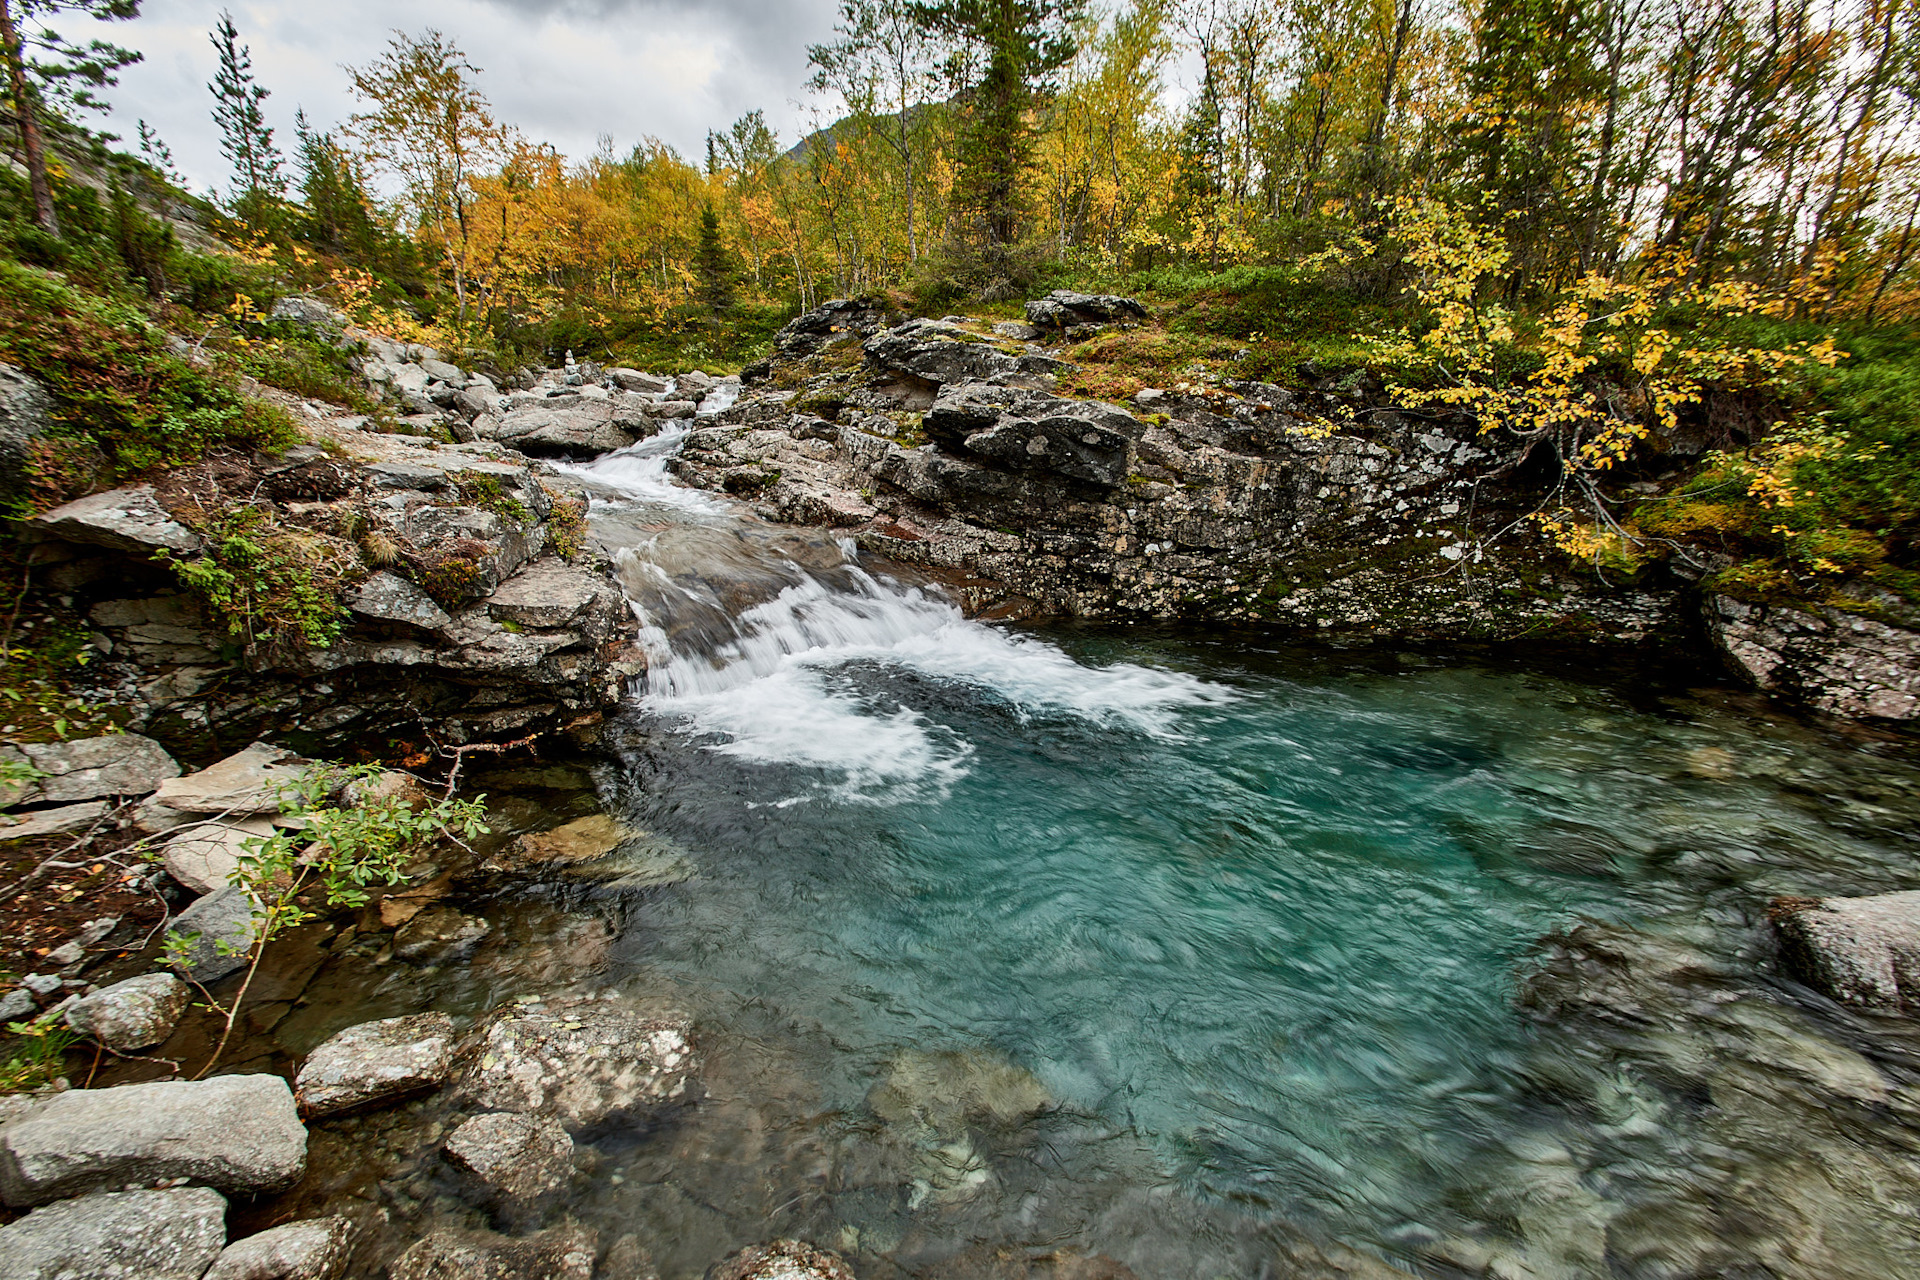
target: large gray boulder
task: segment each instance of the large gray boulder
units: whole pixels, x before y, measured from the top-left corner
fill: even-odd
[[[1145,431],[1145,425],[1120,406],[1098,402],[1070,400],[1038,392],[976,384],[945,388],[926,415],[922,426],[929,435],[947,445],[1013,470],[1054,473],[1105,488],[1117,487],[1129,477],[1134,444]]]
[[[510,1007],[493,1015],[484,1025],[462,1083],[465,1095],[484,1108],[551,1116],[574,1128],[596,1124],[617,1112],[650,1107],[686,1096],[698,1066],[690,1021],[678,1013],[651,1013],[614,1001],[576,998]]]
[[[12,365],[0,363],[0,465],[16,476],[29,463],[30,446],[53,426],[54,403],[44,387],[34,378]]]
[[[991,342],[933,321],[915,320],[873,336],[862,347],[870,361],[880,368],[941,385],[1006,377],[1020,372],[1049,373],[1056,365],[1044,358],[1011,355],[1000,350]]]
[[[261,1074],[225,1076],[201,1081],[171,1081],[74,1090],[53,1096],[31,1113],[0,1130],[0,1197],[10,1206],[36,1205],[106,1187],[153,1184],[178,1179],[232,1193],[256,1194],[282,1191],[300,1180],[306,1165],[306,1133],[285,1080]]]
[[[258,902],[243,886],[230,885],[199,898],[170,922],[167,935],[186,940],[187,946],[180,963],[188,977],[200,983],[214,982],[246,967],[259,925],[254,915]]]
[[[536,562],[512,577],[487,597],[483,604],[492,618],[520,626],[544,629],[562,627],[603,609],[616,590],[603,575],[591,573],[552,559]]]
[[[190,1001],[191,988],[170,973],[154,973],[131,978],[96,991],[67,1006],[64,1018],[73,1030],[116,1052],[131,1052],[149,1048],[167,1040]]]
[[[706,1280],[855,1280],[854,1272],[837,1253],[797,1240],[784,1239],[743,1249],[709,1269]]]
[[[299,1221],[275,1227],[229,1245],[205,1274],[204,1280],[337,1280],[345,1274],[355,1233],[353,1224],[345,1217],[337,1216]]]
[[[146,795],[182,772],[179,765],[156,741],[138,734],[122,733],[64,742],[23,744],[5,749],[8,756],[25,762],[45,775],[28,786],[16,803],[66,804],[114,796]]]
[[[91,495],[55,508],[27,522],[27,530],[36,535],[132,553],[144,557],[160,551],[185,554],[199,550],[204,543],[200,536],[176,521],[161,506],[151,485],[139,485]]]
[[[638,434],[615,421],[607,409],[595,407],[574,408],[533,405],[513,410],[498,418],[475,423],[476,433],[534,457],[590,458],[634,444]]]
[[[97,1194],[41,1208],[0,1229],[0,1275],[9,1280],[201,1280],[226,1240],[226,1199],[209,1188],[190,1187]]]
[[[452,1020],[444,1013],[428,1012],[359,1024],[342,1031],[314,1049],[296,1075],[294,1091],[301,1113],[311,1117],[328,1115],[439,1087],[452,1077],[455,1040]]]
[[[269,320],[284,322],[330,342],[339,340],[350,321],[345,314],[316,299],[300,296],[286,296],[277,300],[269,313]]]
[[[652,374],[625,367],[616,367],[608,370],[608,376],[622,389],[629,392],[658,394],[666,392],[671,384],[668,379]]]
[[[447,1140],[446,1153],[453,1163],[471,1173],[491,1198],[516,1209],[530,1208],[565,1185],[573,1173],[574,1142],[562,1125],[550,1118],[499,1112],[475,1116],[462,1123]]]
[[[1778,900],[1770,913],[1787,965],[1804,981],[1843,1003],[1884,1013],[1909,1014],[1920,1012],[1920,890],[1864,897]]]
[[[166,780],[154,794],[154,802],[179,812],[245,815],[278,812],[285,789],[302,778],[312,762],[273,744],[258,742],[196,773]]]
[[[598,1234],[582,1225],[566,1224],[529,1237],[513,1238],[489,1232],[437,1230],[416,1243],[389,1267],[390,1280],[591,1280],[598,1248]]]
[[[1067,290],[1055,290],[1044,298],[1028,302],[1025,309],[1029,324],[1042,329],[1057,329],[1145,319],[1148,313],[1136,299],[1114,295],[1096,295]]]

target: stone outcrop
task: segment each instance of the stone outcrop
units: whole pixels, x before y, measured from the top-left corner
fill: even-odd
[[[256,1194],[284,1190],[300,1178],[306,1164],[306,1135],[285,1080],[273,1075],[233,1075],[198,1081],[173,1081],[71,1091],[55,1095],[0,1131],[0,1196],[10,1206],[36,1205],[109,1187],[152,1184],[178,1179],[232,1193]]]
[[[202,1280],[226,1240],[226,1201],[220,1194],[204,1187],[97,1194],[40,1208],[0,1229],[0,1274],[11,1280]]]
[[[145,556],[161,552],[188,554],[199,550],[204,542],[199,535],[174,519],[160,502],[152,485],[140,485],[87,496],[46,512],[25,524],[28,535],[94,546]]]
[[[1095,295],[1066,290],[1056,290],[1042,299],[1028,302],[1025,308],[1028,324],[1039,329],[1060,331],[1147,319],[1147,312],[1136,299],[1113,295]]]
[[[1760,689],[1842,717],[1907,721],[1920,720],[1920,631],[1834,608],[1769,606],[1712,594],[1707,601],[1708,630],[1735,670]]]
[[[1856,898],[1784,899],[1776,902],[1770,913],[1788,967],[1811,985],[1840,1002],[1882,1013],[1909,1014],[1920,1012],[1920,890]]]
[[[619,1112],[655,1106],[686,1096],[698,1067],[689,1020],[679,1014],[646,1012],[619,1001],[576,998],[512,1007],[497,1012],[481,1026],[461,1088],[467,1098],[485,1108],[554,1117],[573,1129],[594,1125]]]
[[[345,1217],[338,1216],[300,1221],[274,1227],[226,1246],[202,1280],[340,1280],[345,1275],[355,1231],[352,1223]]]
[[[14,366],[0,362],[0,464],[11,473],[19,473],[29,461],[31,445],[54,426],[54,403],[40,382]]]
[[[455,1036],[451,1019],[444,1013],[430,1012],[365,1023],[346,1029],[318,1046],[307,1058],[296,1075],[294,1093],[301,1113],[312,1118],[384,1102],[438,1087],[452,1077]]]
[[[65,1021],[74,1031],[116,1052],[132,1052],[152,1047],[166,1040],[186,1009],[192,994],[190,987],[172,974],[154,973],[127,979],[80,998],[66,1008]]]

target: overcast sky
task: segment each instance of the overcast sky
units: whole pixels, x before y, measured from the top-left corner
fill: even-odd
[[[71,39],[103,35],[146,53],[145,61],[123,71],[110,127],[132,147],[137,119],[155,127],[196,190],[227,181],[206,87],[217,58],[207,38],[223,7],[232,10],[243,42],[250,44],[257,80],[273,94],[264,104],[284,150],[292,152],[294,113],[302,105],[315,125],[332,126],[354,110],[341,63],[363,64],[379,54],[394,27],[413,33],[435,27],[453,39],[482,71],[480,83],[504,121],[576,158],[591,153],[598,135],[609,134],[622,152],[645,136],[660,137],[691,159],[703,159],[706,130],[723,128],[747,110],[762,108],[786,144],[796,140],[805,124],[806,47],[831,36],[836,0],[278,0],[262,3],[221,3],[216,0],[146,0],[141,18],[106,30],[103,24],[69,20]]]

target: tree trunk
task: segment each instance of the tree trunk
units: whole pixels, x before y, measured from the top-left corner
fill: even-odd
[[[10,94],[17,120],[33,198],[35,222],[47,233],[59,239],[61,232],[53,201],[42,139],[39,128],[34,91],[28,80],[23,57],[21,40],[16,27],[10,0],[0,0],[0,45],[4,45]]]

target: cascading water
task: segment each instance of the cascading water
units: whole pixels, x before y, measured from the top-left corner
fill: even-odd
[[[845,1250],[861,1275],[1025,1276],[1003,1260],[1066,1249],[1118,1258],[1146,1280],[1389,1274],[1340,1246],[1425,1274],[1574,1278],[1918,1274],[1920,1035],[1814,1002],[1771,971],[1763,912],[1771,896],[1911,889],[1920,773],[1898,755],[1869,755],[1711,692],[1623,690],[1587,679],[1389,654],[1330,656],[1263,650],[1253,636],[1031,635],[967,620],[935,590],[819,537],[762,523],[665,474],[686,427],[572,470],[593,490],[592,520],[644,625],[652,664],[620,785],[627,817],[699,868],[693,882],[627,898],[605,982],[680,1001],[701,1019],[708,1097],[654,1137],[596,1139],[597,1176],[570,1209],[608,1232],[644,1230],[664,1276],[692,1278],[729,1249],[779,1234]]]

